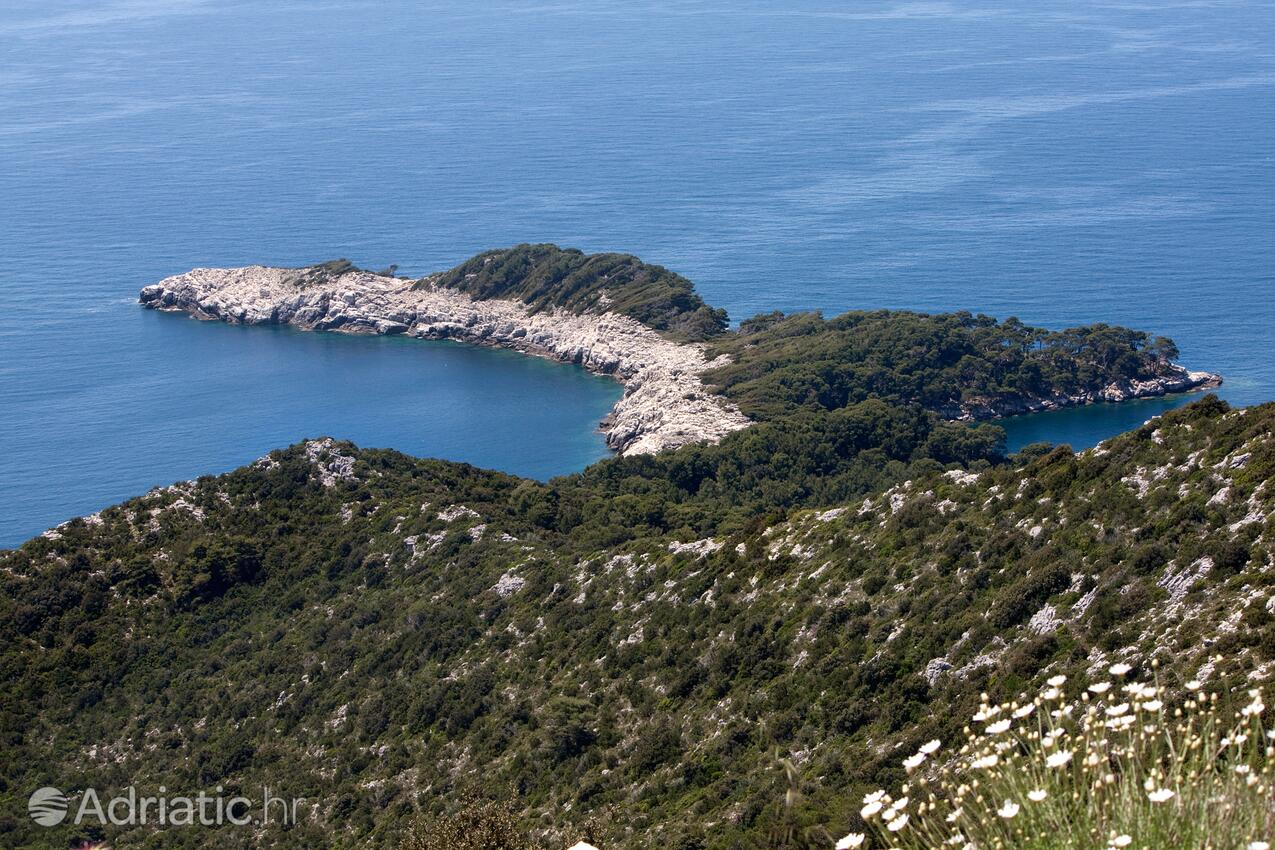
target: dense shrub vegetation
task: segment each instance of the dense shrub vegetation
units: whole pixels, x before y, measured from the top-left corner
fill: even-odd
[[[1271,558],[1275,405],[1239,413],[1209,398],[1086,453],[1036,450],[999,462],[985,431],[956,431],[921,411],[869,401],[835,411],[808,411],[745,431],[722,443],[648,458],[616,459],[550,484],[333,442],[300,444],[238,471],[156,491],[0,555],[0,844],[65,848],[75,831],[35,827],[22,810],[35,787],[275,788],[306,799],[314,815],[292,830],[107,829],[115,847],[398,846],[437,838],[469,816],[500,827],[514,811],[530,840],[566,847],[592,822],[600,848],[808,847],[822,824],[854,829],[862,793],[904,781],[900,758],[930,739],[957,740],[983,692],[1002,702],[1053,674],[1076,676],[1096,664],[1158,660],[1168,693],[1195,676],[1224,693],[1275,656],[1275,571]],[[508,804],[461,804],[473,795],[504,797]]]
[[[425,279],[429,283],[466,292],[476,299],[498,298],[523,301],[538,310],[555,307],[580,312],[612,312],[625,315],[681,340],[703,340],[721,333],[727,326],[727,312],[706,306],[689,280],[660,266],[646,263],[631,255],[612,253],[587,255],[577,249],[563,249],[551,244],[524,245],[484,252],[450,270]]]
[[[879,487],[953,463],[979,467],[1003,461],[1004,431],[997,426],[945,422],[918,407],[894,407],[872,399],[835,411],[803,411],[780,421],[763,423],[731,434],[718,445],[691,445],[672,453],[608,459],[580,474],[555,481],[548,491],[552,514],[545,503],[531,508],[546,526],[567,534],[587,545],[613,545],[624,540],[665,533],[702,536],[732,532],[753,523],[758,516],[795,507],[839,504]]]
[[[709,352],[730,357],[731,363],[706,376],[755,419],[769,419],[803,408],[836,409],[874,397],[897,404],[915,403],[953,417],[964,404],[993,404],[1006,398],[1037,397],[1093,391],[1116,381],[1160,376],[1178,352],[1170,340],[1123,328],[1100,324],[1055,332],[1027,326],[1012,318],[1000,323],[987,316],[964,313],[930,315],[901,311],[853,312],[825,320],[819,313],[761,315],[742,323],[738,332],[716,339]]]
[[[347,273],[365,270],[359,268],[346,258],[339,258],[315,265],[291,270],[289,274],[285,279],[286,283],[303,288],[320,287]]]

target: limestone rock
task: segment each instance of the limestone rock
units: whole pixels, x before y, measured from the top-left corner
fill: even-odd
[[[154,309],[186,312],[200,319],[242,324],[288,324],[302,329],[375,334],[404,334],[425,339],[446,339],[502,347],[579,365],[593,372],[614,377],[624,385],[625,393],[601,424],[609,446],[623,455],[652,453],[694,442],[713,442],[751,423],[733,403],[708,391],[700,377],[709,366],[702,345],[674,343],[633,319],[613,313],[579,314],[563,311],[532,312],[521,302],[498,300],[474,301],[467,294],[421,282],[351,270],[333,277],[307,274],[311,271],[254,266],[228,269],[195,269],[141,289],[140,304]]]

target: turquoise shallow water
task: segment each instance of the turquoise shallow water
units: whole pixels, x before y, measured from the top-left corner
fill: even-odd
[[[196,265],[300,264],[338,256],[418,274],[446,267],[485,247],[544,240],[595,250],[627,250],[682,272],[737,319],[765,309],[970,309],[1056,327],[1105,319],[1173,335],[1190,365],[1226,374],[1225,396],[1240,405],[1275,399],[1275,144],[1275,2],[1252,0],[854,2],[503,2],[116,0],[14,0],[0,10],[0,457],[0,545],[12,545],[52,524],[170,481],[231,468],[278,446],[321,433],[543,477],[580,468],[605,453],[595,422],[619,393],[616,385],[555,364],[451,346],[229,328],[143,312],[132,303],[139,286]],[[1091,443],[1163,409],[1157,402],[1010,420],[1011,440]]]

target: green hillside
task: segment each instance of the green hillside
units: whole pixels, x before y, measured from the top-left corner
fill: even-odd
[[[757,508],[791,482],[776,473],[745,508],[729,504],[733,488],[675,487],[678,453],[608,462],[546,486],[468,467],[322,441],[300,444],[238,471],[156,491],[0,555],[0,713],[5,746],[0,844],[65,848],[72,832],[37,827],[24,817],[25,796],[35,787],[278,787],[312,802],[314,819],[285,830],[107,830],[115,847],[397,846],[414,815],[452,808],[469,792],[511,800],[528,833],[568,845],[589,821],[604,848],[770,847],[796,824],[852,825],[863,790],[902,778],[899,758],[930,737],[952,738],[976,709],[980,691],[1007,696],[1056,672],[1077,673],[1118,659],[1145,666],[1156,657],[1169,688],[1194,675],[1239,687],[1275,657],[1271,519],[1275,404],[1239,412],[1210,397],[1085,453],[1032,451],[1007,463],[989,455],[966,467],[937,459],[921,437],[832,491],[788,495],[793,508]],[[788,808],[779,756],[789,759],[801,799]],[[863,451],[844,443],[837,461],[850,469]],[[727,441],[718,460],[750,448]]]
[[[633,255],[610,253],[587,255],[577,249],[563,249],[551,244],[522,245],[484,252],[445,272],[427,277],[421,282],[456,289],[480,300],[495,298],[524,301],[535,309],[561,308],[575,312],[614,312],[634,319],[678,339],[694,341],[710,338],[722,332],[727,326],[727,312],[706,305],[689,280],[661,266],[645,263]]]
[[[955,419],[966,405],[999,405],[1017,400],[1095,392],[1115,382],[1155,379],[1171,372],[1178,352],[1171,340],[1122,327],[1099,324],[1056,331],[1028,326],[1013,318],[1000,322],[988,316],[967,313],[923,314],[906,311],[853,311],[828,319],[816,313],[762,315],[743,322],[738,331],[714,341],[710,354],[724,355],[731,361],[705,376],[753,418],[767,419],[802,408],[835,409],[873,397],[896,403],[916,403]]]

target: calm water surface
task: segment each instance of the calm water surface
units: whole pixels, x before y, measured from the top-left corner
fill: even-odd
[[[0,545],[11,545],[55,523],[177,479],[229,469],[279,446],[320,433],[544,477],[581,468],[606,453],[595,424],[618,396],[618,385],[553,363],[449,345],[224,327],[144,312],[132,303],[139,286],[196,265],[301,264],[339,256],[418,274],[447,267],[481,249],[531,240],[633,252],[682,272],[737,319],[768,309],[969,309],[1055,327],[1104,319],[1173,335],[1190,365],[1226,373],[1225,397],[1241,405],[1275,399],[1275,52],[1275,2],[1045,0],[702,2],[233,2],[190,0],[10,0],[0,6],[0,422]],[[1084,445],[1139,423],[1165,406],[1154,401],[1009,421],[1013,445],[1040,439]]]

